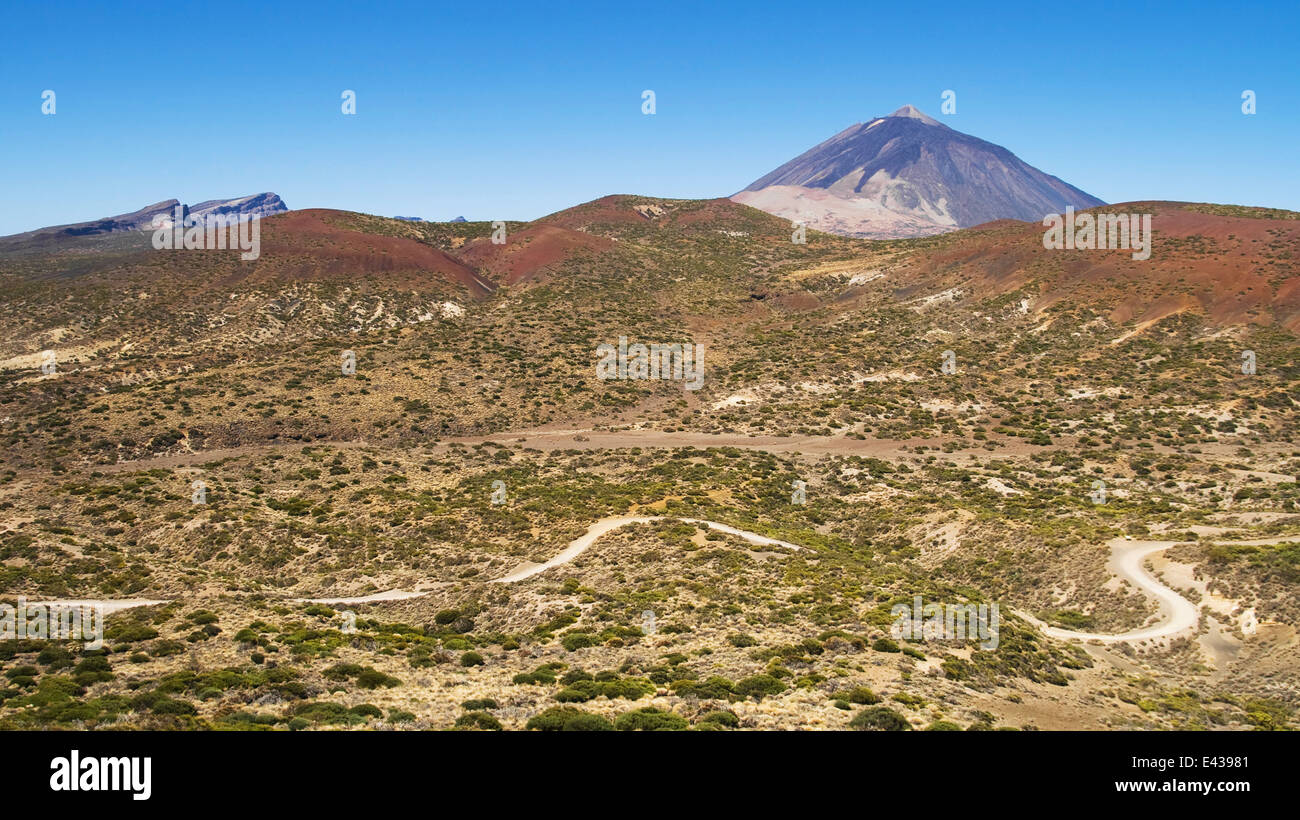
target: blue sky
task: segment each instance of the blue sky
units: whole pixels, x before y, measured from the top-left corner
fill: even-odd
[[[538,4],[244,3],[143,5],[62,2],[6,4],[0,61],[0,234],[125,212],[171,196],[189,202],[275,190],[292,208],[327,207],[438,219],[529,219],[610,193],[705,197],[728,195],[842,128],[912,103],[952,127],[1005,146],[1026,161],[1106,200],[1175,199],[1300,208],[1300,63],[1300,11],[1293,0],[1215,8],[1207,2],[1007,6],[997,13],[971,3],[751,3],[568,4],[553,10]],[[943,90],[957,92],[957,115],[939,116]],[[342,90],[357,92],[357,115],[340,113]],[[1241,114],[1242,90],[1257,92],[1257,114]],[[56,91],[56,115],[41,115],[41,92]],[[642,90],[657,94],[657,114],[641,114]]]

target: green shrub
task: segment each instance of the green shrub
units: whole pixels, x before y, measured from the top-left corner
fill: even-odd
[[[53,669],[64,668],[71,665],[73,656],[69,651],[61,647],[55,646],[48,646],[39,653],[36,658],[36,662],[41,665],[49,667]]]
[[[455,727],[461,729],[500,731],[504,728],[499,720],[486,712],[469,712],[457,718],[454,724]]]
[[[364,719],[352,713],[341,704],[325,701],[297,704],[291,711],[294,716],[307,720],[313,723],[342,724],[359,723]]]
[[[196,708],[188,702],[164,696],[158,698],[153,704],[152,711],[157,714],[170,715],[193,715],[197,713]]]
[[[661,710],[655,707],[645,707],[621,715],[615,720],[614,727],[620,731],[677,731],[689,728],[686,720],[677,714]]]
[[[581,648],[587,648],[595,645],[596,641],[590,634],[584,633],[569,633],[563,637],[561,643],[566,650],[571,652]]]
[[[866,705],[871,705],[879,703],[881,699],[873,690],[866,686],[859,686],[849,690],[837,693],[834,697],[834,699],[845,700],[853,704]]]
[[[615,727],[609,721],[597,715],[583,711],[571,706],[560,706],[550,708],[530,718],[526,725],[527,730],[546,731],[606,731]]]
[[[635,700],[654,693],[656,687],[643,677],[600,681],[594,680],[578,680],[554,696],[562,703],[583,702],[603,696],[611,699],[620,698]]]
[[[562,731],[614,731],[614,725],[608,720],[602,716],[588,713],[581,713],[571,717],[563,724]]]
[[[552,707],[530,718],[526,725],[526,729],[540,731],[560,731],[568,720],[578,715],[588,714],[570,706],[562,706],[560,707]]]
[[[355,663],[338,663],[329,667],[322,672],[322,676],[330,680],[343,681],[356,676],[367,670],[366,667]]]
[[[720,676],[712,676],[702,682],[691,680],[678,680],[669,684],[669,688],[682,697],[689,697],[703,699],[723,699],[730,700],[736,697],[735,685],[729,680]]]
[[[580,684],[563,689],[555,695],[555,699],[562,703],[576,703],[585,702],[593,699],[598,696],[594,682],[583,681],[578,683]]]
[[[734,687],[736,693],[743,697],[754,697],[760,700],[765,696],[777,694],[784,691],[787,687],[783,682],[769,674],[760,674],[737,681]]]
[[[906,731],[912,728],[904,716],[890,708],[881,706],[861,710],[849,723],[849,727],[856,730],[895,731]]]
[[[374,669],[367,669],[356,676],[356,681],[357,685],[365,689],[376,689],[381,687],[390,688],[400,685],[400,680]]]
[[[740,724],[738,716],[729,710],[718,710],[707,713],[697,721],[697,725],[702,724],[713,724],[721,727],[732,728],[738,728]]]
[[[105,637],[116,643],[130,643],[157,638],[159,634],[157,630],[145,624],[128,621],[108,627],[105,631]]]
[[[86,686],[96,682],[109,681],[114,678],[108,660],[102,656],[84,657],[76,666],[74,672],[74,678],[79,685]]]
[[[958,724],[948,721],[939,720],[932,723],[926,727],[925,731],[961,731],[962,729]]]
[[[941,662],[940,666],[946,678],[953,680],[967,680],[972,676],[973,668],[969,662],[957,657],[948,657]]]

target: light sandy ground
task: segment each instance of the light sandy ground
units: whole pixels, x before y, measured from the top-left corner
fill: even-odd
[[[421,596],[428,593],[427,585],[421,584],[414,590],[408,591],[393,589],[362,596],[329,598],[294,598],[293,602],[304,603],[311,603],[348,605],[403,600]]]
[[[60,609],[102,607],[104,615],[131,608],[169,603],[165,600],[141,599],[57,599],[48,601],[29,602],[28,606],[39,605]]]
[[[1007,485],[997,477],[989,477],[986,483],[988,488],[1000,494],[1005,496],[1022,494],[1022,491]]]
[[[111,473],[187,467],[260,453],[270,452],[288,447],[299,448],[306,446],[328,446],[335,449],[354,449],[369,446],[364,440],[340,440],[325,442],[303,442],[299,441],[268,445],[248,445],[171,454],[143,460],[123,461],[107,465],[96,465],[96,469]]]
[[[1253,539],[1229,541],[1215,542],[1222,545],[1253,546],[1265,546],[1296,542],[1300,540],[1300,535],[1283,535],[1278,536]]]
[[[1234,520],[1242,524],[1248,524],[1269,523],[1281,520],[1297,518],[1298,514],[1293,512],[1224,512],[1215,514],[1211,516],[1217,520]]]

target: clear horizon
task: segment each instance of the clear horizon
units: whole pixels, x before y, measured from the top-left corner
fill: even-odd
[[[187,203],[274,191],[293,209],[323,207],[429,219],[526,220],[613,193],[694,199],[727,196],[842,129],[911,104],[950,127],[1005,147],[1026,162],[1108,202],[1181,199],[1300,210],[1300,166],[1294,158],[1300,76],[1292,64],[1298,17],[1279,1],[1227,12],[1194,2],[1140,10],[1120,3],[1092,6],[1093,20],[1115,24],[1095,34],[1043,34],[1053,19],[998,19],[945,2],[921,12],[833,3],[806,20],[796,9],[727,3],[707,8],[681,5],[629,10],[577,4],[561,12],[530,7],[381,9],[364,19],[344,4],[225,4],[218,18],[205,6],[170,6],[167,15],[129,16],[91,4],[12,8],[2,61],[8,81],[0,92],[1,171],[9,193],[0,204],[0,235],[128,212],[171,197]],[[341,114],[342,91],[356,91],[356,115]],[[656,114],[641,114],[644,89],[656,92]],[[956,91],[956,115],[942,114],[941,94]],[[1242,114],[1241,93],[1256,93],[1257,114]],[[41,113],[45,89],[56,92],[54,116]]]

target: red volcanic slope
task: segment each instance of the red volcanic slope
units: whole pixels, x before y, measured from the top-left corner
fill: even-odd
[[[626,195],[609,195],[592,201],[565,209],[541,218],[533,224],[549,224],[581,231],[592,225],[645,224],[649,219],[635,210],[631,203],[639,198]]]
[[[643,225],[689,227],[698,226],[702,229],[716,230],[732,222],[752,224],[756,218],[762,224],[784,227],[789,222],[724,197],[705,200],[676,200],[656,199],[626,195],[611,195],[556,212],[536,220],[535,224],[550,224],[582,231],[604,227],[616,228],[621,225]]]
[[[307,208],[262,219],[261,257],[247,279],[290,279],[310,281],[343,280],[378,273],[388,284],[419,289],[433,282],[447,282],[464,287],[475,298],[488,296],[494,288],[468,265],[451,255],[413,239],[372,234],[331,225],[330,216],[345,212]]]
[[[1204,313],[1213,324],[1275,324],[1300,333],[1300,220],[1224,216],[1189,210],[1186,203],[1138,202],[1089,209],[1091,213],[1151,213],[1154,236],[1149,260],[1134,260],[1129,250],[1051,250],[1043,248],[1043,226],[1002,220],[955,233],[938,249],[913,256],[907,265],[916,283],[899,291],[900,298],[926,290],[938,279],[947,286],[963,286],[982,298],[1011,292],[1034,280],[1039,291],[1033,307],[1039,309],[1063,299],[1108,309],[1113,322],[1150,322],[1187,309]]]
[[[615,243],[609,239],[550,224],[533,224],[526,228],[507,234],[505,244],[494,244],[487,238],[479,238],[461,248],[460,255],[463,260],[496,281],[512,285],[522,281],[539,277],[550,267],[583,253],[598,254],[613,247]]]

